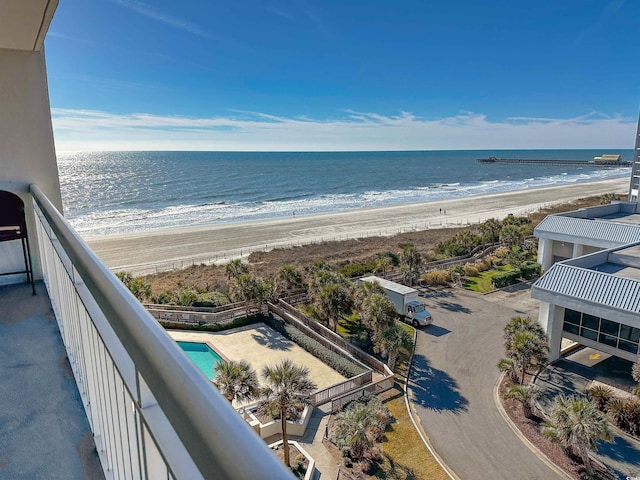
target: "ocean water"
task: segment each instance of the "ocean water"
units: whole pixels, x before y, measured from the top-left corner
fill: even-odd
[[[475,159],[487,157],[586,160],[605,153],[620,153],[626,161],[632,159],[632,150],[532,150],[502,151],[343,152],[300,153],[254,152],[58,152],[58,162],[65,216],[82,235],[105,235],[171,227],[190,226],[341,211],[453,198],[547,186],[593,181],[628,176],[631,168],[602,169],[585,167],[538,165],[480,165]]]

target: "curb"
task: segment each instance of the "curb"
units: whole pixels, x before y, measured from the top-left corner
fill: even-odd
[[[422,427],[418,422],[420,422],[419,417],[417,422],[415,418],[414,419],[415,413],[409,403],[407,388],[412,366],[415,349],[417,342],[417,330],[414,328],[414,345],[408,365],[406,378],[403,386],[405,403],[410,418],[416,430],[420,436],[423,442],[431,454],[451,480],[461,480],[455,473],[441,458],[435,451]]]
[[[549,459],[548,457],[524,436],[509,417],[504,409],[499,397],[499,386],[505,375],[503,371],[494,384],[493,394],[494,392],[494,402],[496,405],[498,411],[510,428],[529,449],[533,453],[551,469],[558,474],[558,476],[567,480],[573,480],[573,478]]]

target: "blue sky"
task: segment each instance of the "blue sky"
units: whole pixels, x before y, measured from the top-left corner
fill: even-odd
[[[337,0],[239,0],[226,2],[199,0],[61,0],[45,44],[56,145],[59,150],[342,150],[553,148],[632,148],[640,100],[637,25],[640,3],[634,0],[423,0],[419,1]]]

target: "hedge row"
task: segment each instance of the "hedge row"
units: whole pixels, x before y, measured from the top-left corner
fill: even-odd
[[[364,372],[363,368],[339,354],[330,350],[319,342],[311,338],[293,326],[272,317],[265,317],[264,322],[287,338],[292,341],[311,354],[315,356],[347,378],[351,378]]]
[[[529,262],[525,262],[520,268],[521,273],[523,278],[528,280],[540,275],[541,269],[541,265],[536,262],[531,261]]]
[[[522,272],[519,270],[515,270],[507,272],[501,273],[493,277],[492,281],[493,285],[497,288],[501,288],[516,283],[521,276],[522,276]]]

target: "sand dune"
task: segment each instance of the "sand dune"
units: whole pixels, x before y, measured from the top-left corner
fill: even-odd
[[[89,245],[110,268],[140,274],[196,263],[222,262],[235,257],[247,255],[250,251],[329,240],[355,238],[377,235],[391,235],[403,231],[432,229],[480,222],[492,217],[502,218],[511,213],[516,215],[528,213],[547,205],[567,202],[579,198],[611,192],[624,193],[628,188],[628,178],[559,186],[406,205],[309,216],[301,216],[204,226],[147,231],[138,233],[86,238]]]

